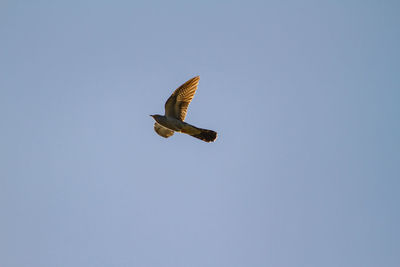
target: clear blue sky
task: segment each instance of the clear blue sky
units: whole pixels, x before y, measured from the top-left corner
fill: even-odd
[[[0,2],[0,267],[90,267],[127,266],[150,267],[291,267],[296,266],[351,267],[400,266],[400,169],[400,3],[396,1],[167,1],[160,2],[112,1],[6,1]],[[219,137],[215,143],[209,144],[180,133],[164,140],[153,131],[153,120],[148,114],[162,113],[165,101],[176,87],[195,75],[201,75],[199,87],[185,120],[198,126],[218,131]]]

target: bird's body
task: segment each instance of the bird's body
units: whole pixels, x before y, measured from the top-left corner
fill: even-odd
[[[182,85],[177,89],[174,92],[167,101],[165,105],[165,115],[151,115],[156,121],[154,125],[155,131],[161,136],[167,138],[173,135],[175,131],[188,134],[194,137],[207,142],[212,142],[217,138],[217,133],[211,130],[203,129],[194,126],[185,122],[184,121],[189,103],[190,103],[196,91],[199,80],[199,76],[198,76],[191,79]]]

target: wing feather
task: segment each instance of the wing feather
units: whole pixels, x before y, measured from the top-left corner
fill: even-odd
[[[157,133],[158,134],[163,137],[167,138],[173,135],[174,133],[174,131],[169,129],[165,127],[164,127],[156,122],[155,121],[154,128],[154,129]]]
[[[182,121],[185,119],[187,112],[188,107],[193,98],[198,86],[199,81],[200,77],[196,76],[183,84],[178,88],[174,92],[167,101],[165,105],[165,115],[176,118]]]

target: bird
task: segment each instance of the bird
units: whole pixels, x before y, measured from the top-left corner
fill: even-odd
[[[156,115],[149,115],[156,121],[154,124],[154,129],[157,134],[165,138],[171,137],[176,132],[184,133],[206,142],[214,142],[217,137],[217,132],[211,130],[199,128],[188,123],[184,122],[189,104],[192,100],[197,89],[200,78],[201,77],[197,76],[190,79],[176,89],[168,99],[165,104],[165,115],[154,114]]]

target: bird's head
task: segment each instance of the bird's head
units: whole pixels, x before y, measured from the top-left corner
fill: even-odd
[[[149,115],[152,117],[153,117],[154,120],[158,121],[162,116],[157,114],[153,115]]]

